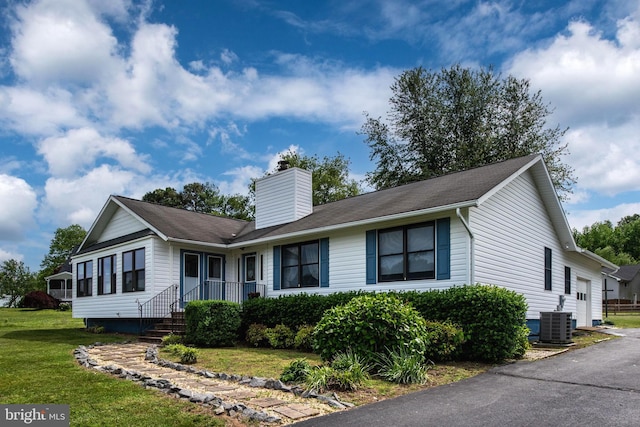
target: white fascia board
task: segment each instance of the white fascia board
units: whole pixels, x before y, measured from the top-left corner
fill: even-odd
[[[249,240],[230,244],[226,247],[230,249],[245,247],[251,245],[267,243],[272,241],[288,239],[329,232],[366,225],[395,220],[408,218],[451,210],[455,211],[456,208],[472,207],[477,206],[477,200],[472,200],[454,204],[396,214],[339,224],[335,225],[304,230],[300,231],[261,238],[253,240]]]
[[[84,239],[78,247],[77,251],[81,250],[84,246],[87,241],[92,234],[94,230],[100,222],[107,210],[107,208],[112,202],[116,202],[112,195],[110,196],[105,203],[97,216],[87,232]]]
[[[498,192],[531,167],[538,162],[542,161],[542,156],[540,155],[533,159],[528,163],[515,172],[510,176],[502,181],[490,190],[483,195],[478,199],[478,205],[483,204],[486,200],[490,198]]]
[[[71,260],[84,257],[89,254],[93,254],[105,251],[108,247],[109,249],[116,248],[129,244],[133,242],[138,242],[159,237],[152,235],[146,235],[141,237],[116,244],[98,249],[71,256]]]
[[[174,243],[193,245],[203,246],[207,247],[223,249],[229,249],[230,245],[215,243],[201,241],[197,241],[191,240],[168,237],[166,240],[167,242]]]
[[[614,270],[614,272],[618,270],[619,266],[592,252],[588,250],[578,247],[577,252],[601,264],[602,267],[606,267]],[[612,273],[607,273],[610,275]],[[614,277],[616,276],[611,276]]]

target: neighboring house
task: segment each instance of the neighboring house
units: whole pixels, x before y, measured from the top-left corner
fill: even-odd
[[[640,264],[628,265],[620,266],[617,271],[609,271],[605,270],[605,277],[607,281],[607,291],[606,299],[613,302],[630,303],[637,304],[640,294]],[[606,298],[603,294],[603,300]]]
[[[452,286],[476,283],[495,284],[523,294],[528,302],[527,324],[537,335],[540,311],[554,311],[562,300],[566,311],[571,311],[578,326],[597,324],[602,320],[602,267],[617,268],[603,258],[577,247],[542,158],[533,155],[312,207],[311,173],[297,168],[283,169],[256,182],[256,221],[248,222],[171,208],[118,196],[110,196],[73,259],[74,281],[73,316],[112,330],[136,330],[138,316],[162,317],[186,300],[208,298],[241,301],[256,292],[269,298],[303,292],[323,294],[353,290],[386,291],[445,289]]]
[[[72,288],[73,279],[72,268],[70,259],[67,259],[64,264],[56,269],[52,275],[45,277],[47,285],[47,293],[57,299],[63,302],[71,302],[73,293]]]

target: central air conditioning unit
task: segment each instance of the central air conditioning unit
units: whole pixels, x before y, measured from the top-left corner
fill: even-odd
[[[539,341],[543,343],[562,344],[570,344],[572,341],[572,313],[555,311],[556,312],[540,312],[540,336]]]

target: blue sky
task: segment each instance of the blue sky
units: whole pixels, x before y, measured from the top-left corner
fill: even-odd
[[[409,1],[242,1],[8,0],[0,8],[0,260],[17,258],[37,272],[56,228],[78,223],[88,229],[111,193],[139,198],[148,191],[168,185],[178,189],[190,181],[211,181],[225,193],[246,193],[249,180],[273,169],[279,154],[291,149],[306,155],[335,156],[339,151],[351,160],[351,175],[360,181],[374,166],[359,131],[366,111],[374,117],[385,116],[392,80],[404,70],[418,66],[438,71],[457,63],[468,67],[493,66],[499,73],[528,79],[554,110],[548,124],[570,128],[564,137],[572,154],[565,159],[579,178],[572,197],[564,206],[571,226],[579,228],[607,218],[615,222],[624,216],[640,212],[640,7],[638,0],[515,1],[441,0]]]

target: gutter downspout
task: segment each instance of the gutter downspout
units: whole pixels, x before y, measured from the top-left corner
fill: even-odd
[[[460,208],[456,208],[456,214],[467,231],[470,237],[469,250],[468,278],[469,280],[468,285],[473,285],[474,283],[474,235],[468,223],[462,214]]]

